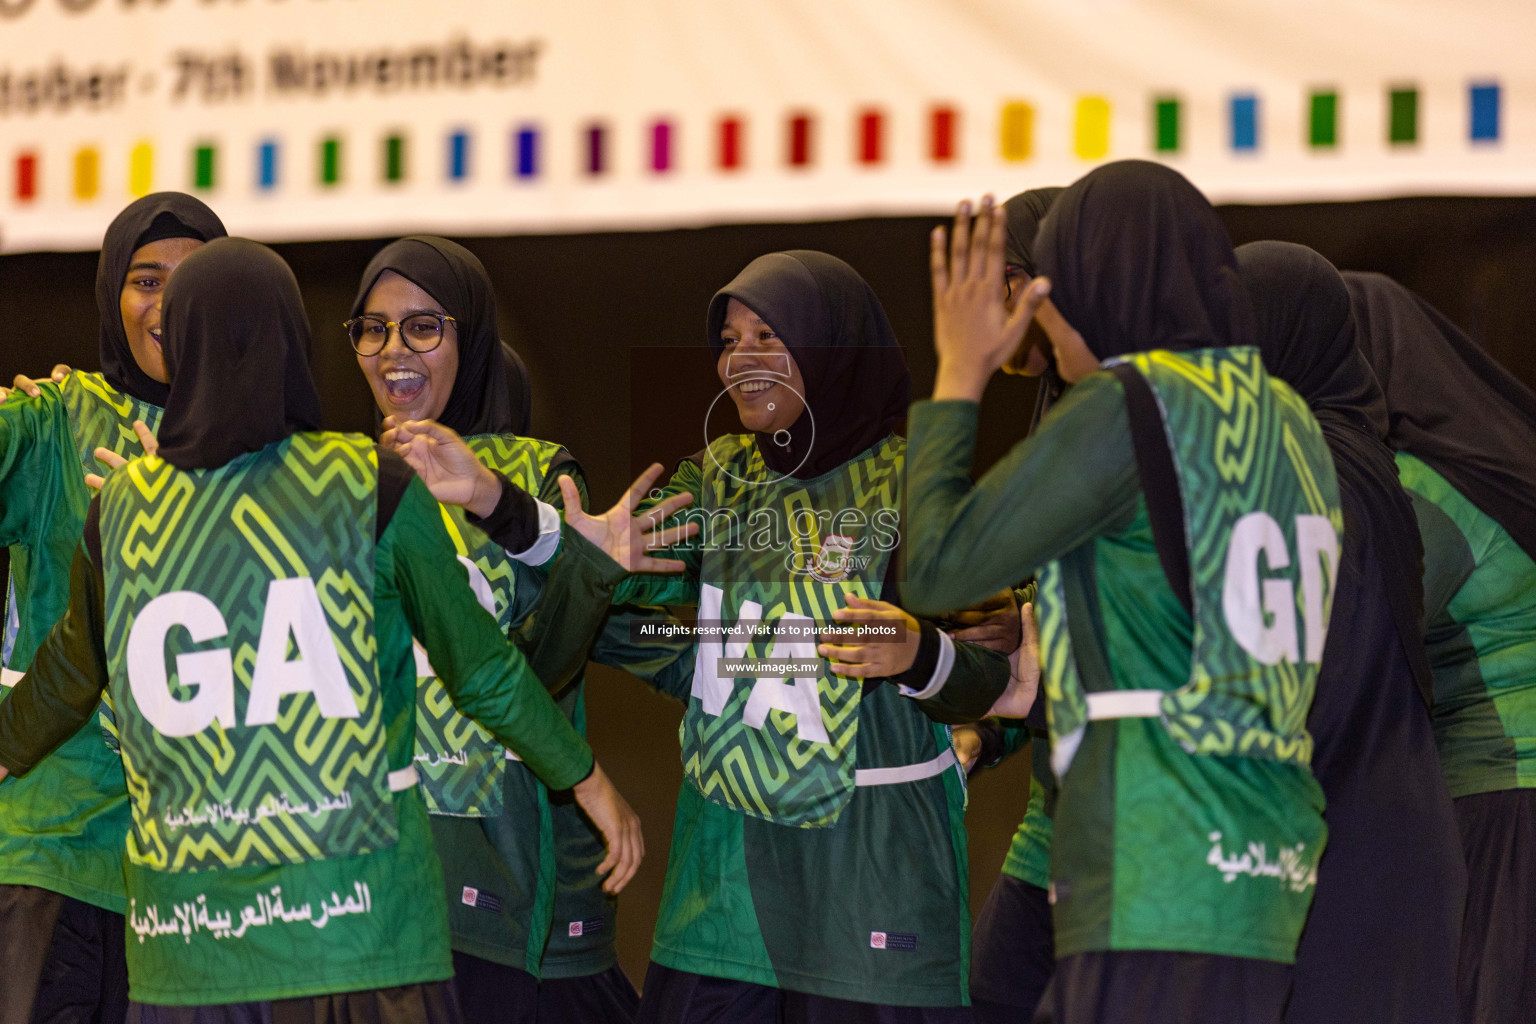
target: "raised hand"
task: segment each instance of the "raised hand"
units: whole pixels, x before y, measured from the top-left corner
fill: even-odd
[[[1029,714],[1038,695],[1040,672],[1038,631],[1032,603],[1022,605],[1019,610],[1022,641],[1010,656],[1010,679],[1004,692],[993,704],[987,715],[1008,718],[1024,718]]]
[[[501,496],[501,483],[494,473],[482,464],[457,432],[435,421],[427,420],[398,422],[393,416],[384,420],[385,430],[379,441],[383,446],[392,448],[406,460],[440,503],[460,506],[482,518],[492,514]]]
[[[683,571],[686,567],[682,561],[652,557],[646,552],[671,546],[696,534],[700,524],[691,522],[679,527],[662,527],[670,516],[693,501],[693,496],[685,492],[672,496],[637,515],[634,510],[662,472],[662,464],[654,463],[634,481],[617,503],[600,515],[590,515],[581,508],[579,491],[568,475],[557,478],[564,500],[564,521],[630,572],[670,573]]]
[[[1006,235],[1006,218],[990,196],[985,196],[973,223],[969,201],[960,203],[950,234],[940,225],[931,234],[930,261],[934,305],[935,343],[939,366],[933,398],[979,401],[989,379],[1018,349],[1028,325],[1051,288],[1045,278],[1033,279],[1011,313],[1006,308],[1004,243]]]
[[[827,640],[853,639],[853,642],[824,642],[817,647],[818,654],[830,661],[832,673],[851,678],[878,678],[898,675],[912,667],[917,655],[921,636],[919,622],[894,604],[849,594],[846,607],[834,610],[832,616],[836,623],[887,627],[886,636],[862,641],[833,634],[823,636]]]
[[[133,427],[144,449],[145,456],[155,454],[158,450],[158,439],[143,421],[134,421]],[[97,447],[93,453],[94,457],[111,471],[119,468],[126,464],[128,459],[105,447]],[[86,485],[94,490],[100,490],[105,481],[104,475],[89,473],[85,475]]]
[[[596,874],[608,876],[602,888],[610,894],[618,894],[634,876],[644,857],[644,843],[640,820],[600,767],[595,761],[592,773],[572,790],[577,803],[604,836],[608,856],[596,867]]]

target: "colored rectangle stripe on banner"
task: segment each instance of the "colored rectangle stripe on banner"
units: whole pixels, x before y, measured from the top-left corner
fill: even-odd
[[[129,159],[129,193],[136,197],[141,197],[153,190],[153,146],[147,141],[140,141],[131,148]]]
[[[201,190],[211,190],[215,185],[216,153],[215,147],[209,144],[202,144],[195,147],[193,151],[193,168],[192,179],[194,188]]]
[[[447,139],[447,175],[451,181],[463,181],[469,176],[469,159],[470,137],[466,131],[455,131],[450,133]]]
[[[519,178],[528,179],[536,177],[539,172],[539,132],[533,125],[524,125],[516,131],[514,139],[514,173]]]
[[[1317,90],[1310,93],[1309,134],[1310,145],[1315,148],[1329,148],[1337,146],[1338,94],[1333,90]]]
[[[73,191],[76,198],[80,200],[88,200],[94,198],[99,190],[100,155],[98,151],[91,147],[84,147],[76,151],[74,159]]]
[[[958,113],[954,107],[946,105],[940,105],[932,108],[930,115],[930,158],[937,163],[947,163],[955,161],[958,155],[957,136]]]
[[[871,109],[860,112],[858,116],[858,147],[857,154],[858,162],[865,165],[879,164],[883,159],[884,116],[880,111]]]
[[[718,137],[717,166],[723,170],[737,170],[743,165],[743,120],[736,116],[724,116],[718,123]]]
[[[1411,87],[1389,88],[1388,97],[1387,137],[1389,143],[1394,145],[1413,144],[1418,141],[1418,89]]]
[[[1074,134],[1074,152],[1080,159],[1091,160],[1101,159],[1109,153],[1111,108],[1108,101],[1101,97],[1090,96],[1079,98],[1076,107]]]
[[[1472,84],[1469,88],[1470,120],[1470,140],[1476,142],[1486,142],[1497,141],[1500,136],[1500,86],[1496,83],[1483,82]]]
[[[651,143],[650,164],[653,173],[665,173],[672,169],[672,123],[664,119],[658,119],[651,124]]]
[[[20,201],[29,201],[36,198],[38,189],[38,159],[35,153],[26,152],[18,155],[15,162],[15,198]]]
[[[1244,152],[1256,150],[1258,146],[1258,98],[1253,93],[1232,95],[1229,107],[1230,129],[1230,146],[1235,151]]]
[[[1178,98],[1170,96],[1162,96],[1154,98],[1153,107],[1154,133],[1154,151],[1162,153],[1174,153],[1179,151],[1181,142],[1180,132],[1181,124],[1181,105]]]
[[[1034,108],[1029,103],[1021,101],[1009,101],[1001,107],[999,130],[999,152],[1004,160],[1016,162],[1029,160],[1033,153]]]
[[[788,144],[787,163],[794,168],[808,166],[812,159],[812,148],[813,118],[807,114],[797,114],[790,117],[788,124]]]
[[[584,131],[585,147],[585,169],[587,174],[594,176],[604,174],[606,159],[606,129],[600,124],[591,124]]]
[[[334,136],[323,139],[320,145],[319,178],[321,184],[327,186],[333,186],[339,183],[341,176],[341,140]]]
[[[278,180],[278,143],[273,140],[265,140],[257,147],[257,181],[258,187],[264,190],[270,190],[276,187]]]
[[[398,134],[391,134],[383,139],[383,180],[387,183],[400,183],[404,178],[405,173],[404,168],[405,159],[403,138]]]

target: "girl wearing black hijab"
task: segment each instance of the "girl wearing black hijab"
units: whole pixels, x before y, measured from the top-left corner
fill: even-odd
[[[986,202],[974,228],[964,204],[950,241],[937,229],[932,248],[938,371],[933,400],[913,406],[908,579],[902,594],[920,611],[959,605],[1034,574],[1040,659],[1023,650],[1005,713],[1022,718],[1041,683],[1059,785],[1049,866],[1056,948],[1055,1019],[1063,1024],[1141,1020],[1184,1022],[1279,1022],[1325,834],[1320,791],[1307,766],[1310,743],[1304,725],[1326,628],[1340,513],[1330,461],[1316,422],[1289,390],[1270,381],[1254,348],[1253,316],[1226,233],[1210,204],[1174,170],[1127,160],[1090,172],[1056,199],[1034,240],[1039,277],[1010,314],[995,287],[1004,262],[1003,217]],[[980,397],[990,376],[1015,352],[1032,315],[1046,329],[1066,391],[1035,432],[974,484],[969,477]]]
[[[96,278],[101,372],[73,371],[55,382],[40,382],[0,405],[0,542],[10,548],[11,575],[0,659],[0,701],[30,664],[39,644],[67,606],[70,560],[79,542],[90,497],[82,473],[98,472],[97,447],[130,457],[143,452],[134,422],[157,426],[168,389],[160,347],[161,295],[182,260],[206,242],[226,234],[217,216],[198,199],[178,193],[156,193],[132,203],[113,220],[103,240]],[[15,783],[0,805],[0,962],[7,964],[0,990],[0,1024],[29,1024],[32,1020],[121,1022],[127,1003],[122,914],[128,909],[121,864],[121,838],[128,826],[128,805],[121,763],[94,726],[73,735],[41,771]]]
[[[847,263],[821,252],[794,251],[761,256],[713,297],[705,337],[743,428],[680,463],[667,490],[694,495],[702,534],[676,553],[688,566],[680,576],[627,582],[618,600],[695,606],[706,634],[686,656],[633,670],[687,705],[680,733],[685,771],[659,919],[639,1017],[642,1022],[910,1022],[967,1020],[964,787],[944,721],[975,720],[1007,683],[1003,657],[940,634],[894,606],[905,442],[898,432],[910,385],[901,350],[874,292]],[[892,642],[868,642],[848,633],[816,643],[822,626],[881,626]],[[795,666],[752,665],[765,658],[794,660]]]
[[[1343,1020],[1436,1024],[1456,1020],[1455,963],[1466,889],[1451,799],[1440,772],[1431,724],[1430,666],[1424,650],[1424,596],[1442,594],[1442,607],[1427,616],[1432,623],[1443,615],[1445,562],[1423,561],[1418,521],[1386,443],[1387,413],[1381,391],[1356,345],[1356,327],[1346,283],[1326,259],[1305,246],[1265,240],[1238,248],[1238,265],[1255,308],[1259,345],[1268,373],[1292,386],[1316,415],[1333,458],[1345,517],[1336,604],[1307,727],[1314,740],[1313,769],[1325,793],[1329,841],[1318,871],[1317,892],[1298,951],[1294,987],[1285,1020],[1298,1023]]]
[[[130,1021],[141,1024],[226,1024],[303,1018],[347,1023],[457,1021],[446,917],[438,893],[440,875],[413,762],[415,690],[411,637],[420,637],[456,703],[522,756],[552,788],[569,789],[614,845],[609,866],[626,878],[638,863],[638,823],[525,662],[478,605],[463,573],[443,570],[456,557],[437,502],[402,460],[360,435],[318,433],[319,404],[308,369],[308,323],[293,275],[277,254],[251,241],[224,238],[187,257],[164,301],[166,367],[171,381],[157,452],[115,471],[92,504],[72,573],[69,608],[0,712],[0,773],[24,774],[91,716],[105,686],[112,689],[124,765],[135,794],[127,837]]]
[[[582,561],[576,545],[562,556],[566,572],[546,565],[560,539],[561,479],[569,477],[584,503],[586,488],[580,467],[563,447],[528,437],[531,390],[523,361],[498,338],[495,297],[489,276],[474,254],[446,238],[416,236],[393,241],[366,268],[347,329],[385,424],[432,419],[468,440],[468,467],[499,474],[503,500],[486,520],[445,504],[462,556],[474,564],[483,597],[578,730],[585,731],[582,671],[623,569],[610,559]],[[458,993],[466,1016],[479,1022],[631,1022],[640,998],[616,961],[617,899],[593,868],[605,859],[603,840],[572,802],[548,791],[529,770],[454,711],[429,665],[422,664],[418,686],[418,763],[424,775],[433,833],[443,860]],[[550,518],[538,536],[513,536],[506,527],[534,518],[509,516],[509,508],[532,504],[537,495]],[[405,435],[399,430],[385,434],[386,443]],[[507,556],[526,547],[534,554]]]
[[[1434,730],[1444,776],[1454,803],[1469,883],[1456,978],[1463,1020],[1480,1024],[1536,1020],[1536,781],[1536,573],[1536,397],[1426,301],[1381,274],[1344,274],[1353,304],[1360,347],[1384,390],[1387,433],[1403,485],[1440,511],[1439,528],[1422,516],[1426,598],[1434,591],[1433,578],[1449,576],[1447,615],[1427,629],[1434,694]]]

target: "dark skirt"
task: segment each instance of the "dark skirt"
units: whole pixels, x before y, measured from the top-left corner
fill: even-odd
[[[1290,987],[1292,967],[1275,961],[1166,951],[1110,951],[1074,954],[1058,961],[1054,983],[1056,1024],[1279,1024]]]
[[[1006,874],[1000,874],[973,928],[970,992],[977,1024],[1008,1024],[1031,1021],[1055,969],[1052,915],[1046,890]]]
[[[1528,1024],[1536,1019],[1536,789],[1517,789],[1465,796],[1454,801],[1469,880],[1459,964],[1458,988],[1464,1024]]]
[[[128,985],[125,955],[125,922],[123,916],[51,891],[30,886],[0,885],[0,996],[0,1024],[121,1024],[128,1010]]]
[[[540,981],[527,972],[454,951],[455,983],[464,1019],[469,1024],[634,1024],[640,997],[619,966],[588,976]]]
[[[128,1014],[128,1024],[463,1024],[451,982],[443,981],[372,990],[279,1000],[203,1006],[165,1006],[131,1003]]]
[[[676,970],[652,963],[647,972],[638,1020],[642,1024],[969,1024],[973,1019],[970,1008],[899,1007],[856,1002],[787,991],[746,982],[711,977]]]

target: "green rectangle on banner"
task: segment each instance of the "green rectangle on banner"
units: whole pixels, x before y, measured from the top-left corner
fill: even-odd
[[[215,178],[215,148],[210,145],[198,145],[194,150],[193,185],[200,190],[213,189]]]
[[[1180,147],[1180,101],[1173,97],[1160,97],[1154,100],[1155,148],[1156,152],[1177,152]]]
[[[320,180],[323,185],[333,185],[339,182],[340,176],[340,140],[334,137],[329,137],[321,141]]]
[[[1338,97],[1335,91],[1313,91],[1310,98],[1310,144],[1314,147],[1332,147],[1337,145],[1337,127]]]
[[[404,177],[404,139],[398,135],[389,135],[384,141],[384,181],[389,182],[401,182]]]
[[[1415,87],[1390,89],[1389,94],[1388,140],[1392,144],[1412,144],[1417,142],[1417,109],[1418,91]]]

